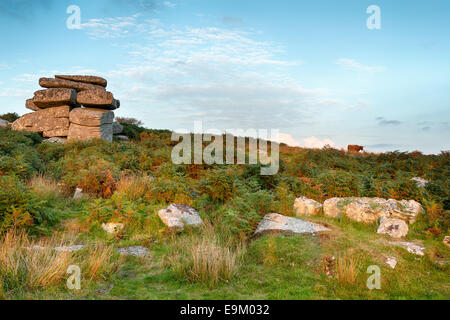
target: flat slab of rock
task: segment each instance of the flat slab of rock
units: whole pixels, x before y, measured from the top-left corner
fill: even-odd
[[[148,248],[140,246],[133,246],[131,247],[118,248],[114,250],[122,255],[129,255],[137,257],[145,257],[149,255],[150,255],[150,251]]]
[[[387,234],[394,238],[400,238],[405,237],[408,233],[409,228],[405,221],[400,219],[394,218],[381,217],[379,227],[377,231],[378,234]]]
[[[186,205],[172,204],[166,208],[159,211],[158,214],[162,221],[167,226],[172,229],[177,229],[182,231],[186,225],[196,227],[200,226],[204,223],[198,212],[193,208]]]
[[[82,75],[55,75],[55,78],[60,79],[74,81],[78,82],[87,83],[98,85],[104,87],[108,86],[107,85],[107,80],[101,77],[96,76]]]
[[[114,120],[114,112],[102,109],[90,108],[74,108],[70,113],[69,119],[71,123],[73,123],[84,126],[94,127],[98,127],[105,124],[112,124]]]
[[[83,141],[95,139],[102,139],[109,142],[112,142],[113,134],[112,124],[104,124],[100,126],[96,127],[82,126],[71,122],[69,129],[68,136],[68,141],[77,141],[75,140]]]
[[[329,231],[331,230],[321,225],[290,217],[284,216],[276,213],[272,213],[266,215],[260,223],[253,236],[257,236],[267,234],[295,235],[298,234],[314,234],[317,232],[325,231]]]
[[[395,217],[406,221],[411,224],[415,222],[417,215],[424,211],[421,204],[413,200],[403,200],[399,201],[392,199],[387,200],[380,198],[364,198],[353,197],[349,198],[332,198],[325,201],[323,207],[325,216],[337,218],[342,216],[346,216],[354,221],[366,223],[376,223],[380,217]]]
[[[322,207],[322,204],[314,200],[305,197],[301,197],[296,199],[294,205],[294,209],[296,213],[296,216],[313,216],[317,215]]]
[[[75,89],[76,91],[93,90],[104,90],[106,89],[102,86],[93,84],[67,80],[63,79],[43,78],[42,77],[39,81],[39,85],[44,88],[64,88]]]
[[[77,105],[77,93],[74,89],[60,88],[50,88],[52,89],[40,90],[35,92],[34,97],[32,101],[37,107],[42,108],[47,108],[64,105]]]
[[[67,136],[69,128],[69,116],[70,106],[61,106],[37,111],[32,113],[26,114],[14,122],[12,125],[12,130],[24,130],[43,134],[46,137],[56,137]]]
[[[30,110],[35,111],[37,111],[42,110],[42,109],[35,105],[33,101],[33,99],[30,99],[26,100],[26,102],[25,107]]]
[[[105,109],[110,110],[114,110],[120,107],[118,100],[115,100],[113,95],[111,92],[103,90],[87,90],[79,93],[77,97],[77,102],[82,105],[88,107],[92,107]]]
[[[130,140],[127,136],[123,135],[114,135],[114,138],[120,141],[130,141]]]

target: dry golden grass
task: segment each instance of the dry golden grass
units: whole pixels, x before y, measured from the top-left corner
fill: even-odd
[[[61,189],[57,181],[51,178],[41,175],[37,175],[29,180],[28,186],[32,188],[33,192],[40,196],[42,198],[46,199],[60,197],[62,194]]]
[[[151,187],[151,177],[144,175],[142,176],[132,175],[130,176],[123,176],[118,182],[116,188],[116,192],[126,195],[127,199],[132,200],[137,200],[144,197],[148,194]]]
[[[226,282],[232,278],[239,268],[242,262],[242,258],[245,250],[243,245],[231,247],[231,241],[221,241],[214,232],[211,226],[206,226],[201,235],[195,235],[176,241],[174,248],[166,258],[165,264],[171,267],[175,274],[185,279],[190,282],[199,282],[211,286],[215,285],[222,281]]]
[[[348,253],[338,254],[336,260],[336,274],[338,281],[344,284],[355,284],[358,275],[360,264],[358,257],[354,255]]]
[[[67,273],[69,266],[75,265],[79,266],[82,272],[82,280],[86,280],[90,281],[100,278],[104,278],[117,270],[123,259],[114,257],[112,248],[104,245],[98,245],[94,247],[89,247],[81,252],[74,253],[66,251],[58,251],[53,248],[64,246],[69,246],[73,245],[55,237],[38,241],[33,241],[23,232],[18,233],[12,232],[8,232],[0,241],[0,291],[7,292],[19,288],[34,289],[50,287],[64,283],[68,276]]]

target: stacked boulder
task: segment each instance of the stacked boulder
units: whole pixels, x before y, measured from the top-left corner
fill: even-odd
[[[79,140],[101,139],[112,142],[113,134],[120,134],[121,125],[114,124],[114,110],[120,108],[120,101],[115,99],[112,93],[106,90],[107,80],[101,77],[76,75],[56,75],[55,78],[41,78],[39,82],[40,86],[47,89],[35,91],[33,98],[26,101],[26,107],[34,112],[25,115],[13,123],[12,130],[25,130],[39,133],[45,138],[74,141]]]

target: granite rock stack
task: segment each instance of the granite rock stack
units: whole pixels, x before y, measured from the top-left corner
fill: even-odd
[[[96,76],[72,75],[57,75],[53,78],[40,78],[39,83],[44,89],[35,92],[33,98],[27,100],[25,106],[34,112],[26,114],[12,124],[12,130],[25,130],[41,134],[45,138],[56,138],[71,141],[79,140],[102,139],[106,141],[112,141],[114,134],[121,134],[122,125],[114,122],[114,110],[120,108],[120,101],[115,99],[112,93],[106,90],[107,80]]]

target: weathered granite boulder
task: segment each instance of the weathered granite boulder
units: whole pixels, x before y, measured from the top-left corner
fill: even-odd
[[[112,123],[106,124],[99,126],[94,127],[84,126],[73,123],[71,123],[69,129],[68,136],[68,140],[71,141],[79,140],[82,141],[94,139],[102,139],[109,142],[112,142],[113,135],[112,132]]]
[[[308,234],[313,234],[317,232],[324,231],[330,231],[330,229],[318,224],[316,224],[302,220],[285,216],[276,213],[272,213],[266,215],[260,223],[255,232],[253,236],[258,236],[266,234],[279,234],[283,235]]]
[[[12,124],[8,121],[3,119],[0,119],[0,128],[7,128]]]
[[[79,93],[77,97],[77,102],[82,105],[88,107],[100,108],[110,110],[114,110],[120,107],[118,100],[115,100],[113,95],[111,92],[104,90],[87,90]]]
[[[50,88],[52,89],[40,90],[35,92],[34,97],[32,101],[37,107],[42,108],[47,108],[64,105],[71,105],[75,106],[77,103],[77,93],[74,89],[60,88]]]
[[[33,99],[29,99],[27,100],[26,101],[26,105],[25,103],[26,108],[33,111],[36,111],[43,110],[34,104]]]
[[[69,116],[70,122],[76,124],[84,126],[94,127],[99,126],[106,124],[112,124],[114,120],[114,112],[102,109],[88,108],[76,108],[71,111]]]
[[[86,83],[67,80],[61,79],[46,78],[42,78],[39,80],[39,84],[41,87],[48,88],[64,88],[75,89],[76,91],[93,90],[106,90],[103,86]]]
[[[107,85],[107,80],[103,78],[95,76],[74,75],[55,75],[55,78],[60,79],[74,81],[78,82],[87,83],[98,85],[104,87],[108,86]]]
[[[422,205],[414,200],[403,200],[399,201],[392,199],[387,200],[379,198],[361,198],[353,197],[351,198],[332,198],[325,201],[323,207],[325,216],[337,218],[337,217],[346,216],[355,221],[367,223],[374,223],[378,221],[381,216],[398,218],[414,224],[416,216],[423,211]]]
[[[123,127],[120,123],[116,122],[114,122],[113,125],[113,133],[114,135],[121,134],[123,131]]]
[[[164,224],[168,226],[171,229],[184,230],[185,225],[190,226],[197,227],[203,224],[203,221],[200,216],[198,212],[193,208],[186,205],[172,204],[166,208],[159,211],[158,214]]]
[[[314,200],[305,197],[301,197],[296,199],[294,205],[294,209],[296,213],[297,216],[312,216],[317,215],[322,207],[322,204]]]
[[[69,118],[70,106],[61,106],[41,110],[32,113],[26,114],[14,122],[12,125],[12,130],[24,130],[43,134],[43,136],[48,138],[53,137],[60,137],[67,136],[69,129]]]
[[[400,219],[394,218],[381,217],[379,227],[377,231],[378,234],[387,234],[394,238],[401,238],[407,235],[409,230],[408,226],[405,221]]]

